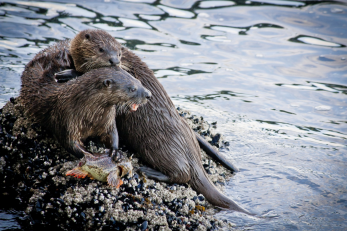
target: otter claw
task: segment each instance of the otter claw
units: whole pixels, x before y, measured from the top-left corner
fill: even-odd
[[[55,74],[56,81],[59,83],[61,83],[69,81],[69,80],[77,77],[81,75],[82,74],[73,69],[68,69],[63,71],[62,71]]]
[[[121,155],[118,151],[117,149],[111,149],[108,151],[109,157],[111,157],[113,161],[117,162],[121,159]]]
[[[123,154],[120,152],[117,151],[119,150],[114,150],[112,153],[112,157],[111,157],[113,161],[117,163],[121,162],[124,158]]]
[[[118,150],[116,149],[111,149],[113,148],[110,149],[107,151],[110,158],[111,157],[113,156],[116,155]]]

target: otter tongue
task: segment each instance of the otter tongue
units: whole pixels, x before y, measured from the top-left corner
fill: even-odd
[[[132,104],[131,109],[132,111],[136,111],[138,109],[139,105],[135,104]]]

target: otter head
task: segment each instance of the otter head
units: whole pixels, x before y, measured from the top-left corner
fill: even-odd
[[[151,92],[144,87],[139,80],[138,80],[125,71],[119,68],[117,70],[113,68],[103,68],[96,70],[92,70],[86,74],[99,75],[98,88],[102,91],[98,92],[103,95],[96,96],[104,103],[108,105],[116,105],[116,110],[117,114],[131,112],[137,110],[139,106],[146,103],[151,97]]]
[[[70,44],[70,51],[76,70],[79,72],[85,73],[93,69],[103,67],[116,66],[120,66],[121,56],[121,44],[116,41],[110,34],[105,31],[96,29],[87,29],[89,30],[84,30],[77,34]]]

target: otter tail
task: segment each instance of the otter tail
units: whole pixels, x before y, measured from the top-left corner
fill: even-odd
[[[209,142],[202,137],[199,133],[195,132],[196,137],[198,141],[200,148],[202,148],[206,153],[208,155],[221,164],[228,169],[234,172],[238,172],[240,170],[222,155],[215,149],[213,148]]]
[[[231,210],[244,213],[249,215],[253,215],[251,213],[246,210],[242,208],[233,201],[221,193],[214,185],[207,176],[207,174],[203,169],[197,170],[199,169],[195,169],[195,173],[189,183],[192,187],[195,190],[199,193],[203,194],[205,197],[212,205]]]

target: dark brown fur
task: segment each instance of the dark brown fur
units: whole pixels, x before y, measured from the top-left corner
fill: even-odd
[[[136,78],[140,80],[143,85],[152,92],[152,99],[135,113],[124,114],[117,117],[117,125],[121,138],[128,146],[133,148],[142,158],[146,162],[152,167],[169,177],[169,182],[182,183],[189,183],[198,193],[202,193],[211,204],[224,208],[247,213],[247,212],[221,193],[208,178],[201,163],[200,149],[195,134],[183,118],[180,117],[165,90],[145,63],[137,56],[126,48],[122,48],[121,68],[123,68]]]
[[[97,30],[89,29],[80,32],[71,40],[62,41],[47,48],[37,54],[26,66],[28,68],[32,67],[36,64],[39,63],[44,70],[54,70],[57,72],[69,69],[76,69],[78,72],[85,73],[90,70],[102,67],[118,66],[120,65],[121,49],[121,45],[108,33],[102,30]],[[99,52],[101,47],[104,52]]]
[[[124,48],[122,54],[122,67],[135,77],[140,80],[143,85],[152,92],[152,98],[148,103],[139,109],[137,113],[128,114],[117,117],[117,125],[121,140],[131,147],[152,167],[169,177],[169,182],[182,183],[189,183],[198,193],[202,193],[210,203],[216,206],[246,213],[248,213],[220,192],[209,179],[202,165],[201,159],[200,150],[195,134],[184,119],[180,116],[170,98],[163,87],[148,67],[141,59],[128,49]]]
[[[85,73],[90,70],[102,67],[115,66],[120,64],[121,50],[121,45],[108,33],[102,30],[90,29],[82,31],[76,35],[72,41],[71,41],[69,50],[71,54],[73,60],[77,71],[80,72]]]
[[[138,104],[145,103],[150,95],[149,91],[143,88],[140,82],[122,69],[102,68],[96,70],[92,70],[78,78],[62,84],[57,83],[54,78],[54,73],[60,70],[71,66],[71,61],[69,62],[68,54],[61,54],[60,49],[65,47],[69,43],[65,42],[61,42],[46,49],[38,54],[26,67],[22,75],[22,86],[20,96],[25,109],[26,115],[40,123],[53,133],[65,148],[77,156],[83,157],[80,147],[85,139],[91,136],[100,136],[103,140],[107,140],[110,148],[118,148],[118,135],[116,126],[115,117],[117,112],[124,112],[128,110],[130,105],[134,103]]]

